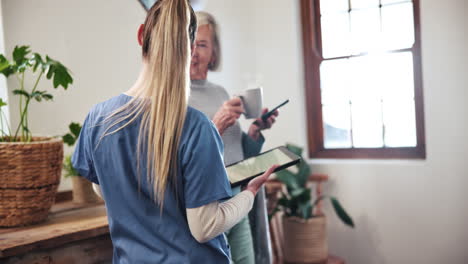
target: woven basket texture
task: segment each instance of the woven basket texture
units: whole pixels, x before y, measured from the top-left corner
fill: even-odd
[[[328,255],[328,248],[326,230],[326,218],[323,216],[316,217],[306,220],[296,217],[289,217],[283,216],[284,244],[284,258],[287,263],[326,263]]]
[[[49,211],[54,201],[60,180],[63,158],[63,143],[61,139],[39,137],[35,137],[32,142],[28,143],[15,142],[11,143],[0,142],[0,226],[4,227],[21,226],[40,222],[46,219]]]

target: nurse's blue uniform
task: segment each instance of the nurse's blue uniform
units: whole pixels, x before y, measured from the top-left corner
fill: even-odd
[[[224,235],[220,235],[206,243],[198,243],[190,233],[186,215],[186,208],[194,208],[228,198],[232,195],[223,162],[223,143],[214,125],[204,114],[192,108],[188,108],[178,151],[177,191],[167,185],[164,204],[161,216],[159,206],[154,202],[150,184],[146,181],[146,154],[142,152],[140,186],[138,182],[136,154],[139,130],[141,120],[138,119],[118,132],[101,138],[108,124],[102,122],[108,115],[131,100],[130,96],[121,94],[93,107],[84,122],[72,160],[73,165],[80,175],[100,185],[106,206],[113,247],[113,263],[229,263],[229,249]],[[109,131],[114,131],[119,125]]]

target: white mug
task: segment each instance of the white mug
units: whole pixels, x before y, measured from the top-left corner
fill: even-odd
[[[247,119],[255,118],[259,118],[261,115],[262,108],[263,102],[263,91],[262,87],[258,87],[258,88],[247,89],[238,95],[241,99],[242,100],[245,112],[244,114]]]

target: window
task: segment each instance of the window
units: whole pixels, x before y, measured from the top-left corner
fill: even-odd
[[[309,150],[310,158],[425,158],[425,150],[422,90],[419,9],[419,0],[301,0],[301,4],[304,56]]]

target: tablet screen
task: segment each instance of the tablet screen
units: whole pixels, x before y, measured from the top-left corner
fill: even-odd
[[[253,176],[257,176],[264,173],[267,170],[273,165],[277,164],[281,166],[293,162],[299,158],[299,157],[294,158],[294,154],[287,155],[284,151],[288,151],[284,148],[277,148],[270,151],[261,154],[255,157],[250,158],[229,166],[226,169],[231,184],[242,181]]]

